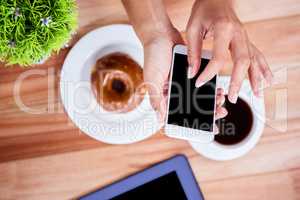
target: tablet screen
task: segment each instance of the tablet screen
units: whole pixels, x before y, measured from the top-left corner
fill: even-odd
[[[172,172],[167,174],[142,185],[124,193],[116,197],[112,198],[112,200],[131,200],[152,199],[169,199],[184,200],[188,200],[185,194],[178,177],[175,171]]]

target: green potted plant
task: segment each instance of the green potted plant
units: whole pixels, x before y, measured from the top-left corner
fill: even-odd
[[[38,63],[50,56],[52,52],[58,52],[71,38],[77,27],[77,9],[75,0],[0,0],[0,61],[7,63],[8,65],[17,64],[23,66],[27,66]]]

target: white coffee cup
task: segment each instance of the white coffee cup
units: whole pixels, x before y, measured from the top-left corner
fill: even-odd
[[[215,141],[215,140],[209,143],[204,143],[190,142],[194,150],[206,157],[213,160],[229,160],[237,158],[242,156],[248,153],[252,149],[253,149],[259,140],[262,134],[264,129],[265,119],[265,110],[264,101],[263,97],[257,98],[253,93],[249,81],[245,80],[242,85],[239,95],[239,97],[247,103],[251,109],[253,116],[253,120],[252,127],[249,133],[246,138],[244,138],[241,142],[231,145],[227,145],[221,144]],[[230,82],[230,77],[226,76],[220,76],[218,82],[218,87],[223,87],[227,94]]]

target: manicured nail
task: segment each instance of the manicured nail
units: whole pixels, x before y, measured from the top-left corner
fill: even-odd
[[[224,104],[226,100],[225,96],[223,99],[222,97],[221,105],[225,105]]]
[[[238,98],[238,94],[234,93],[236,94],[232,94],[234,95],[230,96],[229,101],[234,104],[236,103]]]
[[[193,77],[193,70],[192,66],[189,66],[188,69],[188,79],[194,78]]]
[[[219,134],[219,128],[216,126],[214,126],[214,133],[215,135]]]
[[[225,94],[225,92],[223,88],[218,88],[218,92],[219,91],[221,92],[218,94],[223,95]]]
[[[195,87],[196,86],[198,88],[204,85],[206,83],[201,81],[196,81]]]

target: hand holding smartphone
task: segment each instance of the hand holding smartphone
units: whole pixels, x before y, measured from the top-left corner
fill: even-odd
[[[171,137],[195,141],[202,142],[211,142],[214,138],[214,129],[216,106],[216,90],[217,76],[216,76],[197,89],[195,86],[196,79],[198,75],[191,79],[187,78],[188,69],[187,52],[187,47],[183,45],[176,45],[173,49],[173,54],[171,70],[170,74],[169,93],[168,99],[165,131],[166,135]],[[211,58],[211,52],[203,50],[202,53],[201,65],[198,74],[200,74],[205,68]]]

